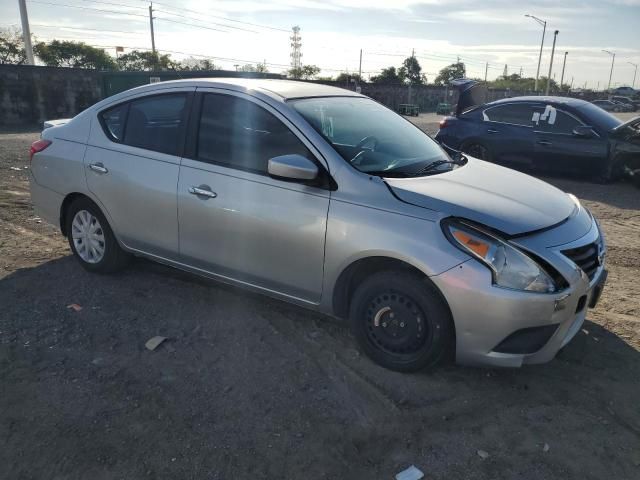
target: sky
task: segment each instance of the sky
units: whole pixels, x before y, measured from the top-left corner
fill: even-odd
[[[389,66],[397,66],[414,51],[430,82],[440,69],[460,58],[467,65],[467,76],[484,78],[486,65],[489,80],[502,75],[506,64],[509,72],[535,77],[543,27],[524,14],[531,14],[548,22],[540,72],[541,77],[548,74],[554,30],[559,30],[552,73],[560,81],[564,52],[568,52],[564,79],[576,87],[605,88],[609,79],[612,57],[602,49],[616,53],[611,86],[632,85],[636,63],[640,64],[640,0],[548,0],[524,2],[496,0],[302,0],[162,0],[153,4],[156,48],[177,60],[189,57],[210,59],[227,70],[246,63],[266,62],[270,72],[278,73],[289,68],[291,27],[297,24],[301,28],[303,63],[321,66],[323,76],[334,76],[343,71],[358,72],[361,49],[363,77],[368,77]],[[76,40],[104,47],[114,56],[116,47],[151,49],[148,13],[149,1],[140,0],[26,0],[31,30],[38,40]],[[0,0],[0,28],[20,25],[18,0]],[[639,73],[635,87],[640,87]]]

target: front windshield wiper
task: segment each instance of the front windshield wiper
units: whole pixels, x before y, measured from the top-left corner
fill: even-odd
[[[389,170],[383,170],[379,171],[364,171],[365,174],[383,177],[394,178],[407,178],[413,176],[412,174],[406,172]]]
[[[461,166],[467,163],[467,158],[462,156],[460,160],[454,159],[439,160],[432,162],[428,164],[417,172],[413,173],[413,176],[419,176],[424,174],[442,165],[448,164]]]

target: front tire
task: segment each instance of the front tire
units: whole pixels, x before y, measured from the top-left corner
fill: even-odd
[[[452,353],[454,346],[454,332],[452,319],[447,305],[435,287],[426,279],[409,272],[388,271],[374,274],[357,287],[350,303],[350,321],[352,330],[362,350],[374,361],[385,368],[402,372],[414,372],[435,365]]]
[[[66,213],[66,233],[70,247],[76,258],[86,270],[98,273],[110,273],[118,271],[125,267],[129,260],[129,255],[120,247],[110,226],[98,206],[88,198],[84,197],[73,201]]]

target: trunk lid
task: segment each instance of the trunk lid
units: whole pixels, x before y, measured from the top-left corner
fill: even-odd
[[[470,79],[457,79],[452,81],[449,83],[459,91],[459,97],[455,112],[455,116],[459,116],[466,111],[483,104],[486,103],[487,93],[487,89],[486,84]]]

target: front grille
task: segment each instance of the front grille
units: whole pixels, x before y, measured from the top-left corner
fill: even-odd
[[[583,270],[590,280],[592,280],[599,266],[598,250],[598,246],[595,242],[578,248],[561,251],[564,255],[574,262],[577,266]]]

